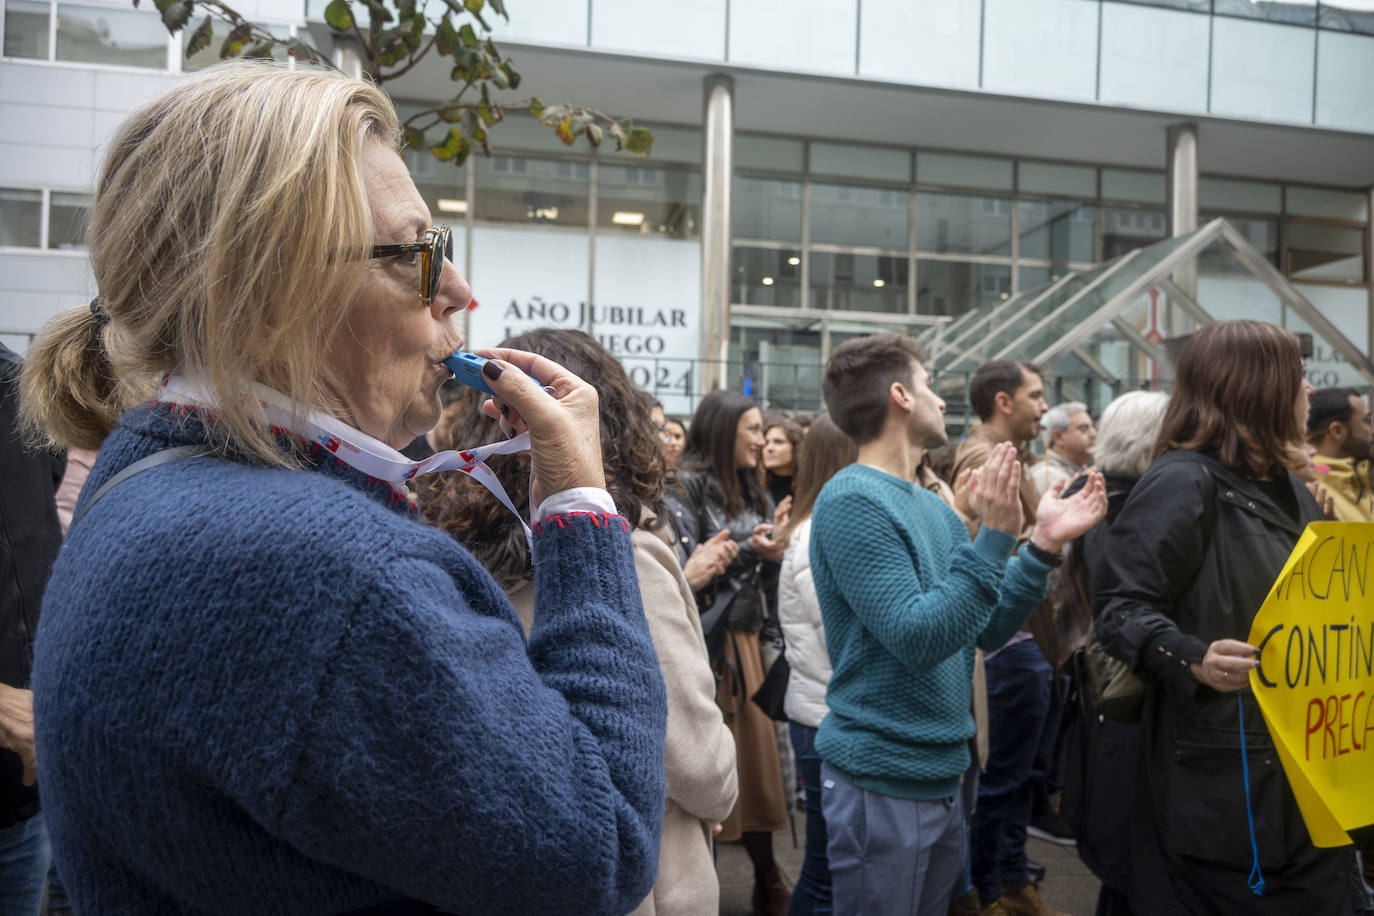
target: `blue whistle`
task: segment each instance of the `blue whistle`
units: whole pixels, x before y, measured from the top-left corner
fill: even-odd
[[[454,373],[455,380],[465,386],[478,390],[494,397],[499,397],[489,386],[481,370],[488,360],[476,354],[461,351],[457,351],[443,360],[444,365]],[[528,376],[547,392],[552,395],[553,391],[532,376]]]

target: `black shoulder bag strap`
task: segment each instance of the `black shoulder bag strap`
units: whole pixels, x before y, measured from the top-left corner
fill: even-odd
[[[163,464],[192,458],[209,456],[214,454],[213,450],[197,445],[187,445],[157,451],[129,465],[105,482],[92,496],[77,509],[69,526],[68,530],[75,526],[94,505],[117,485],[138,474]]]

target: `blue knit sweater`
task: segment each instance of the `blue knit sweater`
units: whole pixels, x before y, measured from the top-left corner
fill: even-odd
[[[994,650],[1012,636],[1045,595],[1049,567],[1025,554],[1008,563],[1016,538],[984,526],[971,544],[959,516],[934,493],[871,467],[851,464],[826,483],[814,506],[810,554],[833,673],[826,696],[830,711],[820,726],[815,745],[822,758],[856,785],[885,795],[907,798],[935,798],[953,795],[969,762],[967,743],[975,729],[969,709],[975,645]]]
[[[664,803],[665,692],[637,590],[628,526],[618,516],[558,516],[535,531],[536,617],[528,644],[504,594],[468,553],[446,535],[417,523],[404,496],[315,450],[313,472],[272,469],[219,458],[182,461],[144,472],[117,486],[73,527],[46,591],[34,675],[41,794],[60,872],[78,912],[94,914],[424,912],[430,903],[455,913],[625,913],[653,886]],[[206,440],[198,414],[161,406],[131,411],[102,449],[83,498],[123,467],[156,449]]]

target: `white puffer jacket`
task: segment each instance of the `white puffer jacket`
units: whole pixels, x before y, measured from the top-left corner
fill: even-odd
[[[778,591],[778,609],[790,670],[790,675],[783,708],[791,721],[815,729],[827,713],[826,691],[832,672],[818,600],[813,581],[809,553],[810,517],[797,526],[790,539],[782,562]]]

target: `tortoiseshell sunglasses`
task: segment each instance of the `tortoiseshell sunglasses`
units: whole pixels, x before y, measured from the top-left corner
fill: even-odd
[[[421,285],[420,296],[426,306],[431,305],[440,285],[445,259],[452,261],[454,250],[450,227],[444,226],[438,229],[429,229],[423,242],[380,245],[372,247],[371,258],[383,258],[394,257],[418,252],[421,256]]]

